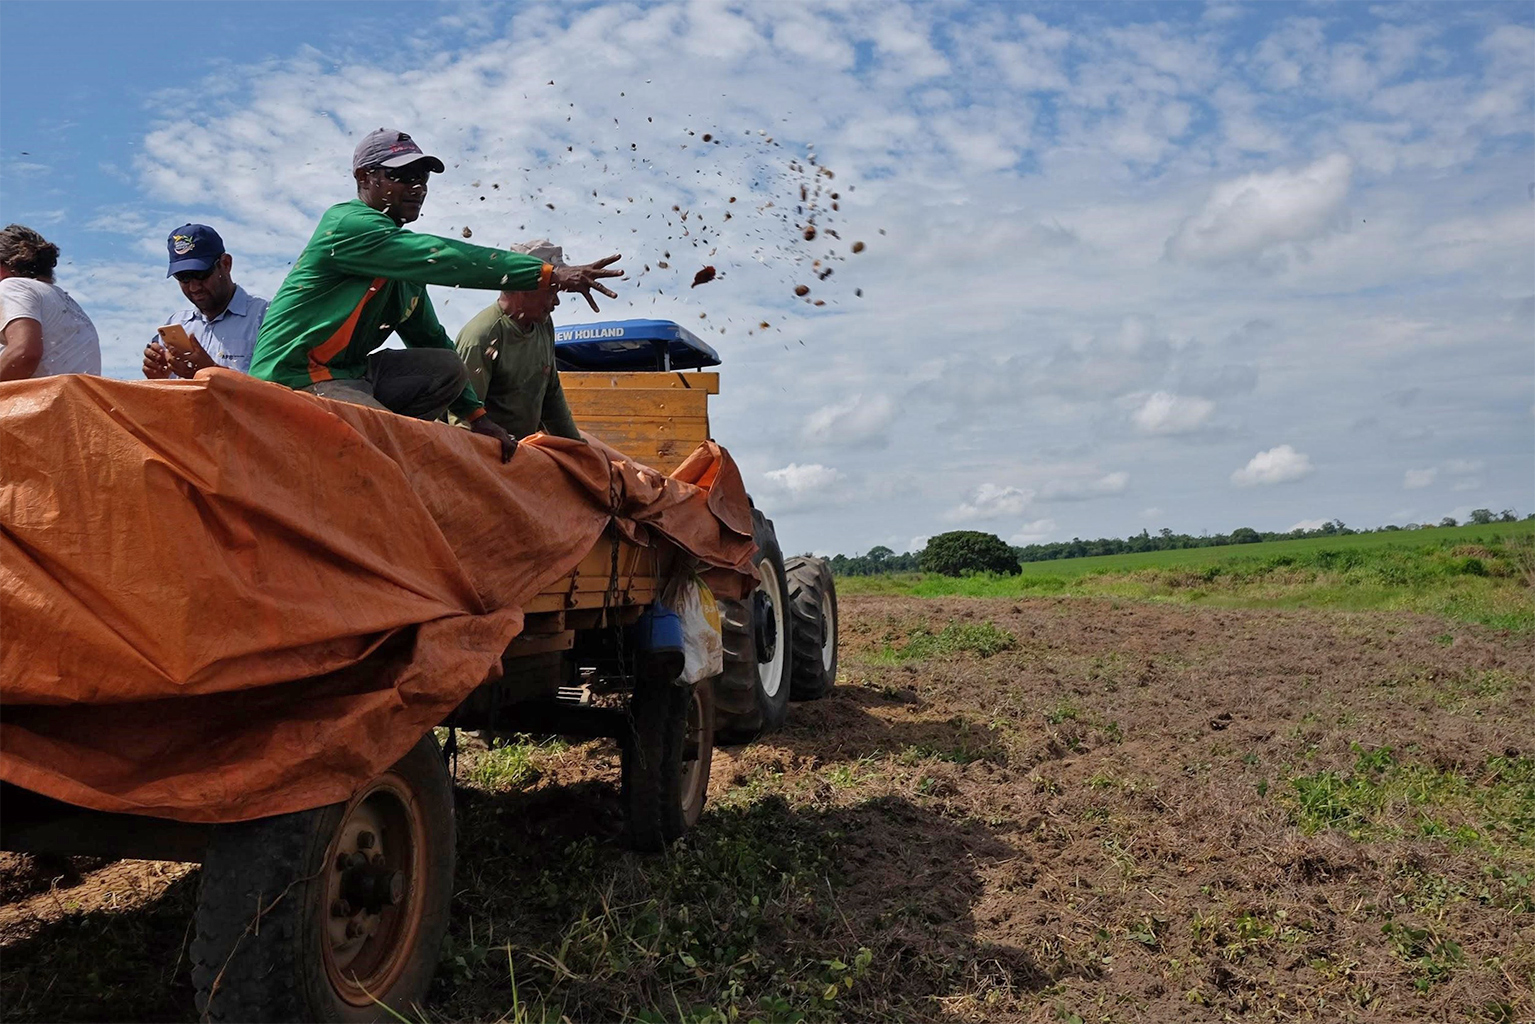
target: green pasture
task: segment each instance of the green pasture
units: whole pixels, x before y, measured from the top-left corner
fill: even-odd
[[[985,574],[955,578],[924,574],[840,578],[837,585],[841,594],[894,594],[933,597],[950,596],[1011,597],[1056,595],[1175,601],[1249,607],[1328,607],[1343,610],[1406,610],[1430,613],[1505,629],[1533,630],[1532,575],[1533,522],[1519,522],[1339,536],[1024,563],[1021,576]]]

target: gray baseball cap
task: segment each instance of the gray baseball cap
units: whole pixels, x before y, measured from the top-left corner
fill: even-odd
[[[428,162],[432,171],[441,173],[446,169],[441,159],[425,154],[410,135],[396,129],[380,128],[371,132],[360,141],[354,151],[353,170],[381,167],[397,168],[423,161]]]
[[[508,246],[511,251],[533,256],[552,266],[559,267],[567,265],[563,257],[563,248],[547,239],[542,238]]]

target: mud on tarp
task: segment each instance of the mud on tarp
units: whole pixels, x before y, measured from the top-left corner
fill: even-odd
[[[511,464],[501,464],[495,442],[458,429],[319,398],[225,370],[208,370],[194,381],[134,382],[70,375],[0,385],[0,779],[85,807],[195,821],[234,821],[334,803],[394,761],[492,673],[521,624],[523,603],[576,566],[611,522],[634,539],[657,533],[697,558],[719,588],[750,586],[751,519],[739,472],[724,449],[706,443],[670,479],[604,446],[542,436],[523,442]]]

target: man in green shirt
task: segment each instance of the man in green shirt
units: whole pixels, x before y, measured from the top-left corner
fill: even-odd
[[[250,372],[254,376],[320,395],[430,420],[449,410],[469,423],[471,430],[500,440],[504,461],[511,458],[516,443],[500,424],[490,420],[426,293],[426,284],[502,290],[582,293],[595,311],[592,289],[616,298],[599,280],[622,275],[621,269],[607,269],[617,255],[590,265],[555,267],[530,256],[407,231],[403,226],[419,218],[431,173],[445,170],[441,160],[425,154],[408,134],[381,128],[364,137],[354,152],[353,171],[358,199],[330,207],[272,300],[254,348]],[[396,333],[408,348],[375,350]]]
[[[554,330],[550,314],[559,304],[558,293],[551,290],[518,291],[503,290],[497,300],[470,320],[457,336],[457,351],[468,371],[471,385],[484,400],[486,415],[518,440],[538,431],[574,439],[581,438],[567,404],[555,364]],[[512,251],[523,253],[556,268],[565,266],[562,248],[544,239],[512,246]]]

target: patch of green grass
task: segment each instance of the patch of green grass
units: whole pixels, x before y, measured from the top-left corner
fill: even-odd
[[[912,630],[899,643],[897,638],[888,638],[871,659],[876,662],[891,664],[936,657],[952,657],[964,653],[972,653],[984,659],[1013,648],[1017,643],[1014,635],[990,622],[980,623],[961,623],[952,621],[936,633],[922,627]]]
[[[827,767],[821,773],[828,783],[836,788],[843,789],[854,788],[878,774],[878,759],[873,756],[865,756],[854,761],[838,763]]]
[[[1044,717],[1049,724],[1060,724],[1064,722],[1077,720],[1079,716],[1079,710],[1071,701],[1062,701],[1045,712]]]
[[[1456,968],[1465,963],[1466,959],[1458,943],[1429,927],[1420,928],[1388,921],[1382,928],[1382,932],[1399,958],[1409,966],[1414,977],[1415,989],[1425,994],[1436,984],[1448,979]]]
[[[843,942],[795,943],[796,954],[786,956],[785,935],[803,936],[809,926],[825,936],[845,931],[829,892],[843,884],[836,855],[842,834],[798,819],[781,798],[771,797],[745,807],[711,811],[709,828],[696,831],[664,857],[615,863],[612,852],[590,838],[569,843],[555,861],[519,880],[516,898],[500,911],[562,922],[532,945],[493,938],[488,924],[466,935],[460,930],[445,949],[440,977],[453,983],[444,1019],[489,1019],[485,1005],[455,1007],[450,1000],[462,991],[500,988],[510,1006],[498,1019],[513,1021],[615,1019],[721,1024],[748,1020],[834,1022],[846,1018],[845,1004],[871,971],[875,953],[846,934]],[[518,991],[538,993],[538,1003],[519,1001]]]
[[[922,574],[842,578],[838,585],[843,594],[874,593],[922,596],[1011,597],[1061,595],[1267,608],[1319,607],[1344,611],[1401,610],[1427,613],[1501,629],[1532,631],[1533,530],[1531,521],[1475,526],[1357,535],[1025,563],[1021,576],[986,574],[956,578]]]
[[[534,742],[524,737],[516,736],[505,742],[498,740],[496,744],[471,762],[467,769],[467,780],[475,787],[493,792],[522,788],[537,780],[541,772],[538,762],[541,756],[564,751],[570,744],[558,739]]]
[[[1399,760],[1391,747],[1379,747],[1369,751],[1356,747],[1357,762],[1346,772],[1326,770],[1292,778],[1289,800],[1297,825],[1308,833],[1334,828],[1358,839],[1395,838],[1409,833],[1496,855],[1509,847],[1529,849],[1533,839],[1533,758],[1492,756],[1474,773],[1438,769],[1425,764]]]

